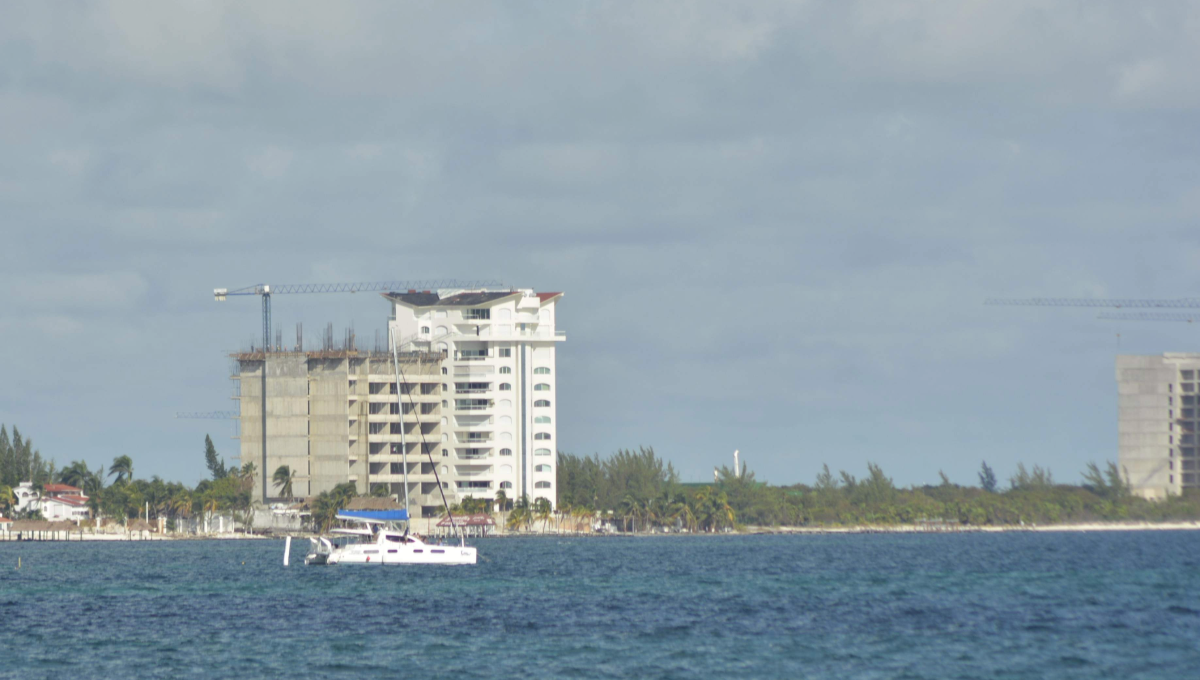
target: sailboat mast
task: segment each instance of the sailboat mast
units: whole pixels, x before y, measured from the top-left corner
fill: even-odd
[[[404,493],[404,507],[407,514],[409,510],[409,492],[407,454],[405,435],[405,425],[403,417],[403,405],[398,353],[399,348],[394,335],[394,328],[389,325],[389,339],[392,346],[396,393],[400,424],[401,447]]]

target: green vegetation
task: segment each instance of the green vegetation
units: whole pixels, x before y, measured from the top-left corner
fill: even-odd
[[[978,526],[1134,520],[1159,521],[1200,519],[1200,494],[1189,494],[1154,503],[1131,495],[1127,481],[1114,462],[1102,469],[1092,462],[1084,471],[1082,485],[1056,484],[1049,469],[1018,465],[1005,490],[999,490],[994,470],[985,463],[980,467],[980,487],[956,485],[941,473],[941,484],[898,488],[877,464],[867,463],[867,476],[861,479],[844,470],[835,475],[826,464],[812,485],[774,486],[756,480],[753,472],[721,467],[713,484],[680,484],[672,467],[656,457],[652,449],[621,451],[607,459],[558,453],[559,515],[576,518],[611,518],[619,529],[638,531],[662,526],[704,531],[720,530],[735,524],[769,526],[835,526],[908,524],[925,521]]]
[[[33,448],[31,440],[23,437],[17,427],[13,426],[11,440],[6,425],[0,425],[0,487],[14,488],[23,481],[32,481],[34,485],[39,487],[55,479],[56,471],[54,462],[43,460],[39,450]]]
[[[226,470],[223,460],[217,458],[211,439],[205,437],[205,457],[214,479],[201,481],[193,489],[179,482],[167,482],[155,475],[148,480],[135,478],[133,459],[127,455],[117,455],[107,469],[102,465],[93,470],[83,460],[76,460],[57,471],[54,461],[45,461],[15,426],[10,440],[6,426],[0,426],[0,511],[7,512],[14,501],[12,489],[23,481],[31,481],[38,491],[51,483],[67,484],[84,490],[93,517],[106,517],[121,520],[144,517],[148,507],[150,520],[165,516],[171,524],[190,517],[221,512],[247,512],[250,507],[250,492],[257,471],[251,462],[239,470]]]

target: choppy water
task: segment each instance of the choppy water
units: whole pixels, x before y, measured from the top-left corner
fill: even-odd
[[[1200,531],[1087,534],[882,535],[483,540],[477,543],[487,562],[462,568],[304,567],[297,542],[292,567],[281,567],[282,541],[44,544],[0,543],[0,677],[143,678],[367,677],[550,678],[979,678],[1200,678]]]

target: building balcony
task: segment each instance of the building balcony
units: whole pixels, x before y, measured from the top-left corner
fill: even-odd
[[[495,373],[495,367],[490,365],[468,365],[466,366],[455,366],[453,373],[456,376],[480,376],[491,375]]]

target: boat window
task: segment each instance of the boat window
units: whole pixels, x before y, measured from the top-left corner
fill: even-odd
[[[378,550],[364,550],[363,552],[367,554],[377,554],[378,552]]]
[[[421,549],[414,549],[413,552],[416,553],[423,553],[423,550]]]
[[[430,551],[432,552],[430,553],[443,553],[446,551],[438,549],[434,549]]]
[[[390,554],[398,553],[398,550],[394,549],[389,549],[387,552]]]
[[[394,542],[398,543],[402,541],[402,538],[398,536],[388,535],[387,534],[386,539],[390,542]]]

